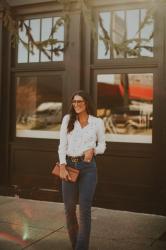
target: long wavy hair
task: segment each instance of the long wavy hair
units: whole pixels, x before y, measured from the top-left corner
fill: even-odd
[[[82,90],[78,90],[78,91],[74,93],[71,99],[71,104],[69,110],[69,112],[68,112],[70,116],[68,125],[67,130],[68,134],[69,133],[74,129],[74,124],[77,119],[77,113],[76,113],[72,104],[72,101],[77,94],[78,96],[82,97],[85,102],[86,108],[86,112],[90,115],[91,115],[95,116],[96,114],[92,100],[90,96],[87,92]]]

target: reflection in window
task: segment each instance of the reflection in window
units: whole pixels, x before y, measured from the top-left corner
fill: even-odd
[[[64,47],[63,40],[64,42],[64,25],[63,25],[59,26],[59,27],[57,31],[53,36],[53,38],[59,40],[57,41],[61,41],[55,46],[54,44],[53,49],[57,48],[55,47],[60,47],[58,48],[63,49]],[[64,59],[64,53],[60,52],[59,56],[57,56],[54,52],[53,55],[53,61],[63,61]],[[53,25],[55,25],[59,18],[57,17],[56,16],[53,20]]]
[[[19,30],[19,34],[20,40],[18,46],[18,63],[42,62],[55,61],[63,61],[64,59],[64,51],[63,53],[64,45],[64,20],[60,17],[48,17],[50,18],[35,19],[27,20],[24,22],[22,28],[21,26]],[[34,40],[37,46],[41,47],[40,46],[40,42],[44,43],[44,50],[39,50],[35,45],[31,46],[30,47],[30,42],[28,39],[27,34],[26,36],[27,31],[31,33]],[[49,38],[49,42],[48,44],[48,40]]]
[[[97,115],[103,119],[105,126],[105,130],[107,141],[135,142],[148,143],[152,143],[152,132],[153,110],[153,74],[149,73],[141,74],[101,74],[97,75]]]
[[[112,13],[113,17],[113,26],[112,30],[113,40],[115,44],[119,44],[123,43],[123,42],[125,38],[125,26],[124,28],[125,20],[125,12],[123,11],[116,11]],[[117,53],[115,49],[112,51],[113,57],[122,58],[125,56],[124,51],[125,50],[121,50]]]
[[[106,54],[105,51],[105,47],[103,41],[100,39],[102,34],[102,30],[101,25],[98,24],[98,30],[99,28],[98,37],[98,58],[101,59],[109,59],[110,57],[110,52],[109,50]],[[110,37],[110,13],[108,12],[103,12],[105,13],[100,13],[100,14],[104,27],[109,35]]]
[[[30,20],[30,24],[31,30],[32,35],[35,41],[40,41],[40,19],[32,19],[34,20]],[[35,46],[33,49],[33,53],[29,53],[29,62],[39,62],[39,51]]]
[[[127,56],[130,57],[134,57],[139,56],[139,51],[137,47],[138,46],[139,46],[138,40],[139,38],[139,10],[128,10],[126,14],[126,33],[127,41],[131,41],[128,44],[128,48],[131,53],[127,53]]]
[[[48,138],[53,139],[57,137],[62,117],[62,77],[59,75],[52,75],[48,76],[23,76],[17,77],[16,82],[16,135],[19,137]]]
[[[27,63],[28,61],[28,50],[25,45],[26,44],[28,44],[28,37],[26,35],[26,31],[25,26],[23,26],[19,33],[20,38],[23,42],[24,40],[24,43],[19,42],[18,47],[18,62],[21,63]],[[25,23],[28,27],[29,25],[29,21],[25,21]]]
[[[152,10],[142,9],[135,9],[131,10],[125,10],[105,12],[99,12],[98,35],[98,53],[97,58],[100,59],[125,58],[131,58],[143,56],[148,57],[154,57],[153,50],[153,41],[154,25],[154,21],[153,17]]]
[[[141,56],[145,56],[152,57],[153,55],[153,38],[149,39],[149,35],[150,33],[152,37],[152,35],[154,30],[154,25],[152,21],[151,23],[150,23],[146,25],[144,25],[144,26],[141,30],[140,35],[141,39],[140,48],[140,52]],[[141,22],[143,22],[144,21],[146,17],[146,13],[147,13],[145,9],[142,9],[141,12]]]
[[[41,40],[43,41],[48,39],[50,32],[51,34],[52,24],[52,18],[43,18],[41,21]],[[41,53],[41,61],[44,62],[50,61],[51,55],[51,45],[48,45],[47,48],[47,52],[48,56],[46,55],[42,52]]]

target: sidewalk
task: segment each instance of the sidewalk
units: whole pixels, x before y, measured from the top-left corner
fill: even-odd
[[[63,204],[61,203],[38,201],[22,199],[11,197],[0,196],[0,250],[18,250],[22,249],[33,250],[71,250],[65,225],[65,221],[63,209]],[[92,210],[92,228],[91,235],[90,250],[166,250],[166,217],[162,216],[136,213],[104,209],[93,207]]]

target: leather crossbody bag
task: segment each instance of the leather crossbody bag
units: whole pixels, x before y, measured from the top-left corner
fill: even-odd
[[[71,181],[72,182],[76,182],[78,178],[79,174],[79,170],[75,168],[68,166],[65,167],[67,171],[68,171],[71,178],[70,182]],[[56,176],[60,177],[60,166],[59,162],[57,162],[52,171],[52,174]]]

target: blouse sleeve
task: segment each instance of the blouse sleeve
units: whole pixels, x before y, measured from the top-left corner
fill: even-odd
[[[105,132],[104,123],[102,119],[100,118],[98,118],[97,131],[97,145],[95,149],[95,155],[98,154],[103,154],[106,148],[105,137]]]
[[[67,141],[67,127],[69,119],[69,115],[65,115],[67,116],[63,116],[65,117],[63,118],[60,130],[60,141],[58,149],[59,158],[60,164],[66,164],[66,160],[67,144],[68,144]]]

